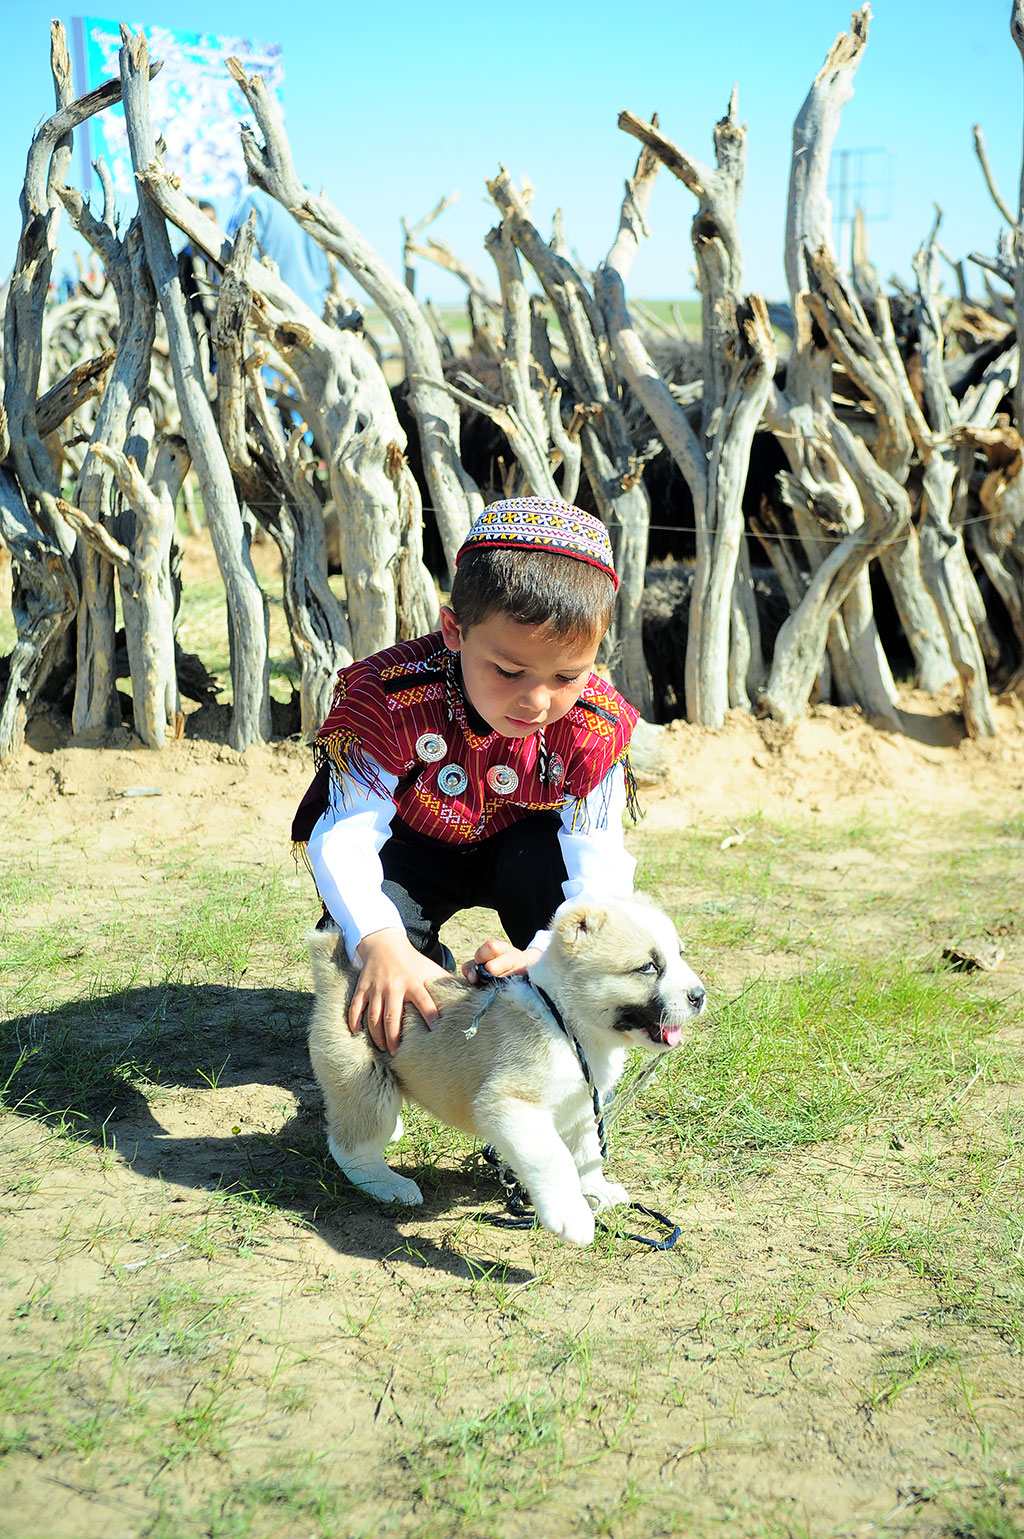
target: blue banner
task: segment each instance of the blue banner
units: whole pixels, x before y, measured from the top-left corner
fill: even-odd
[[[282,46],[241,37],[185,32],[158,26],[131,28],[145,33],[152,61],[161,60],[164,66],[149,85],[153,131],[166,142],[165,164],[191,197],[208,199],[222,212],[234,202],[247,180],[239,133],[239,119],[252,117],[248,105],[226,69],[226,57],[237,56],[247,74],[261,73],[271,91],[280,99],[284,75]],[[95,180],[90,164],[102,155],[110,170],[119,205],[135,206],[135,189],[123,110],[120,105],[93,118],[77,134],[84,159],[80,171],[82,189],[88,193]],[[77,16],[71,20],[77,95],[119,74],[120,27],[117,22]]]

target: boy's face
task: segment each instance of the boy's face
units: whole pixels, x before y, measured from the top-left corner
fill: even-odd
[[[466,630],[460,625],[451,609],[446,606],[440,611],[444,644],[461,655],[463,685],[473,707],[502,737],[522,737],[562,719],[577,701],[592,670],[601,636],[569,639],[556,637],[543,628],[522,624],[499,612]]]

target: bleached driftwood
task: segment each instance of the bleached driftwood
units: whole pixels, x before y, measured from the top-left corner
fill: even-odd
[[[500,295],[496,297],[449,249],[435,242],[418,250],[463,278],[469,290],[474,351],[498,361],[502,385],[501,397],[491,397],[468,372],[456,377],[460,385],[447,384],[454,397],[490,419],[504,434],[514,458],[504,472],[504,496],[537,495],[573,502],[577,494],[582,460],[579,431],[584,415],[578,412],[567,422],[562,422],[562,402],[570,388],[555,364],[541,302],[528,294],[516,248],[505,221],[489,231],[484,243],[498,271]],[[502,330],[499,336],[494,317],[501,317]]]
[[[36,402],[35,411],[37,428],[42,440],[54,433],[88,401],[103,393],[106,375],[116,356],[116,350],[108,349],[96,357],[84,360],[76,364],[42,396]]]
[[[247,222],[236,234],[233,252],[222,274],[213,329],[217,366],[217,414],[222,441],[245,502],[274,539],[281,554],[283,602],[299,673],[300,727],[305,736],[312,736],[327,715],[337,671],[352,660],[350,631],[343,610],[328,584],[323,508],[298,451],[303,430],[297,429],[287,438],[279,414],[268,402],[261,367],[262,352],[253,352],[251,318],[253,296],[246,275],[251,268],[254,228]]]
[[[734,90],[725,116],[714,126],[715,167],[707,166],[681,149],[658,129],[657,121],[646,122],[630,112],[619,113],[618,126],[643,142],[677,179],[683,182],[699,201],[690,232],[698,268],[698,284],[702,297],[702,342],[704,391],[702,413],[704,434],[710,435],[714,414],[728,391],[731,368],[728,355],[734,336],[728,316],[715,313],[716,302],[720,296],[732,296],[733,304],[742,292],[742,257],[737,220],[746,159],[746,130],[737,119],[737,98]]]
[[[113,187],[104,162],[96,165],[105,194],[100,217],[94,216],[78,192],[68,188],[61,193],[71,222],[101,258],[118,306],[118,342],[115,362],[94,425],[91,443],[122,454],[136,410],[144,400],[151,372],[156,302],[145,259],[141,226],[135,218],[122,240],[115,231]],[[72,717],[74,732],[105,731],[121,721],[115,681],[115,624],[114,567],[90,541],[84,541],[79,554],[81,597],[77,619],[77,665]],[[111,514],[112,466],[101,453],[86,457],[76,484],[74,502],[92,522],[106,522],[126,547],[134,545],[134,533]],[[132,690],[143,741],[173,722],[179,706],[176,697],[168,702],[169,713],[160,728],[152,728],[148,698],[152,691],[141,685],[147,704],[139,704],[139,691]],[[163,643],[142,646],[143,654],[163,655]],[[171,686],[162,682],[158,693]]]
[[[422,257],[456,276],[467,286],[467,307],[472,333],[472,353],[477,356],[499,359],[502,353],[501,335],[498,326],[502,313],[502,300],[467,263],[443,241],[432,235],[422,242],[416,237],[456,200],[454,196],[441,200],[427,217],[411,227],[403,217],[402,224],[405,240],[406,285],[413,293],[414,285],[411,279],[416,257]]]
[[[1006,421],[991,428],[963,428],[954,437],[985,454],[990,467],[978,493],[984,517],[971,518],[966,527],[966,535],[979,562],[1006,608],[1017,642],[1017,655],[1012,671],[1015,687],[1024,666],[1024,457],[1020,432]]]
[[[133,695],[133,720],[136,733],[148,748],[162,748],[170,736],[180,735],[182,724],[176,672],[174,638],[175,603],[170,560],[177,495],[189,465],[189,454],[183,439],[165,437],[159,446],[151,476],[147,481],[134,459],[97,438],[90,446],[91,455],[112,471],[133,514],[130,546],[124,545],[124,556],[116,558]],[[71,514],[90,543],[98,526],[83,527],[78,510]],[[96,554],[109,557],[110,546],[101,544]]]
[[[413,224],[403,215],[400,221],[403,234],[404,280],[409,292],[414,294],[416,286],[416,256],[424,253],[423,249],[418,243],[418,237],[450,207],[459,200],[458,192],[442,196],[431,210]],[[428,237],[428,242],[433,243],[433,237]],[[437,243],[446,251],[442,243]]]
[[[943,337],[937,306],[937,254],[934,227],[930,238],[914,258],[918,287],[918,318],[922,377],[929,428],[914,419],[923,466],[921,544],[923,574],[938,608],[961,685],[961,703],[965,724],[971,736],[992,736],[995,731],[985,663],[971,608],[973,582],[955,509],[964,485],[957,486],[961,452],[955,430],[988,425],[1002,396],[1015,388],[1019,374],[1017,347],[989,366],[980,382],[957,403],[950,390],[943,369]]]
[[[391,273],[383,259],[324,194],[311,194],[297,178],[279,107],[260,76],[247,77],[238,60],[229,60],[227,65],[253,111],[264,141],[261,146],[246,125],[242,126],[242,144],[251,180],[287,206],[308,233],[335,256],[381,307],[395,329],[404,352],[410,406],[418,424],[425,475],[450,571],[454,569],[454,557],[473,519],[482,508],[481,493],[461,461],[459,412],[445,385],[441,357],[429,324],[410,291]]]
[[[887,299],[876,290],[872,296],[879,335],[873,333],[858,297],[842,277],[828,248],[818,247],[806,269],[810,287],[806,302],[814,319],[828,340],[835,358],[871,404],[874,411],[873,455],[881,469],[905,487],[914,452],[914,437],[908,418],[921,418],[894,336]],[[938,612],[923,580],[917,528],[909,521],[877,552],[914,658],[918,682],[923,689],[936,693],[956,676]]]
[[[203,383],[198,347],[164,221],[145,181],[140,181],[139,213],[147,259],[166,327],[175,387],[185,439],[202,488],[212,540],[226,588],[234,700],[228,740],[238,750],[267,739],[270,730],[268,633],[269,625],[266,601],[256,578],[231,473]],[[158,158],[148,102],[148,48],[144,34],[133,35],[123,27],[120,63],[129,143],[137,176]]]
[[[250,259],[243,277],[258,299],[252,311],[255,325],[271,342],[296,391],[301,410],[327,453],[332,498],[338,511],[352,651],[359,656],[393,643],[400,616],[437,616],[436,591],[421,559],[421,501],[405,457],[405,440],[380,365],[361,335],[351,329],[325,325],[288,287],[273,269]],[[232,245],[216,223],[200,213],[155,160],[139,176],[164,214],[222,269],[230,259]],[[275,126],[275,153],[259,185],[290,210],[307,193],[296,178],[283,125],[271,116]],[[407,550],[398,561],[399,540],[404,532]],[[260,90],[246,82],[261,101]]]
[[[36,413],[41,368],[43,310],[50,279],[61,208],[57,190],[63,184],[71,152],[69,132],[79,120],[72,103],[71,68],[63,26],[55,21],[51,27],[51,62],[57,110],[37,130],[29,150],[21,202],[22,224],[14,268],[6,288],[4,318],[4,436],[14,480],[5,475],[2,491],[4,540],[15,559],[14,610],[17,638],[10,664],[7,689],[0,712],[0,760],[15,752],[23,742],[28,713],[76,610],[79,589],[72,558],[74,536],[58,509],[59,482],[40,433]]]
[[[910,518],[909,500],[901,484],[856,444],[834,410],[832,394],[833,348],[815,316],[815,294],[831,300],[813,270],[818,253],[830,251],[830,206],[827,194],[828,165],[843,106],[852,93],[853,79],[866,47],[870,8],[866,4],[852,15],[850,30],[836,37],[794,123],[785,260],[795,331],[784,396],[773,390],[765,415],[789,462],[789,471],[778,478],[781,496],[791,509],[812,573],[800,605],[781,629],[764,698],[771,713],[785,723],[803,715],[827,645],[839,689],[893,729],[899,731],[895,686],[874,625],[866,562],[900,534]]]
[[[716,170],[691,159],[660,130],[656,119],[648,122],[628,113],[620,114],[619,125],[644,144],[622,205],[619,232],[594,286],[603,307],[617,366],[645,407],[690,488],[695,513],[696,565],[690,606],[685,676],[688,716],[705,725],[720,726],[730,705],[749,706],[760,684],[760,644],[747,564],[742,500],[753,442],[777,361],[765,303],[758,297],[741,301],[742,265],[736,224],[745,155],[745,132],[737,122],[735,92],[726,115],[715,127]],[[660,376],[627,314],[624,285],[646,226],[646,213],[658,162],[664,163],[699,199],[692,231],[702,297],[704,373],[701,437],[695,435],[685,411]]]
[[[612,641],[612,672],[619,687],[645,716],[652,712],[650,681],[642,649],[641,609],[649,522],[649,504],[621,406],[618,383],[608,352],[605,328],[600,309],[576,268],[560,250],[557,230],[550,243],[543,239],[530,217],[524,197],[504,170],[486,185],[501,213],[512,241],[532,267],[556,313],[569,354],[569,373],[575,395],[584,413],[581,434],[583,458],[600,514],[612,532],[620,581]]]
[[[78,597],[69,561],[57,541],[43,532],[26,506],[17,478],[0,464],[0,539],[12,557],[12,608],[17,637],[9,659],[8,685],[0,710],[0,761],[14,754],[23,745],[27,716],[37,693],[53,641],[62,634],[73,612]]]

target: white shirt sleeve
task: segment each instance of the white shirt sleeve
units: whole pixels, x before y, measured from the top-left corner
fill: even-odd
[[[353,956],[361,938],[385,927],[405,928],[397,907],[382,891],[384,876],[379,851],[390,835],[395,806],[392,799],[350,778],[346,782],[344,802],[340,805],[329,805],[315,825],[307,843],[307,853],[320,896],[342,932],[349,956]],[[397,786],[397,778],[374,763],[374,780],[392,794]]]
[[[625,849],[622,820],[628,803],[623,765],[618,762],[587,796],[581,810],[573,800],[563,808],[558,838],[568,875],[563,883],[564,902],[586,899],[629,898],[632,894],[636,861]],[[550,941],[550,930],[537,933],[529,945],[544,950]]]
[[[379,852],[390,835],[395,808],[391,795],[385,795],[349,778],[343,805],[329,805],[313,828],[306,848],[319,894],[342,933],[351,958],[363,936],[388,927],[405,928],[397,907],[382,891],[384,877]],[[567,873],[563,886],[564,901],[631,896],[636,861],[625,849],[622,824],[627,799],[623,767],[617,763],[587,797],[581,810],[573,800],[564,807],[558,837]],[[398,779],[374,763],[374,780],[392,794]],[[545,950],[550,938],[550,930],[539,931],[529,945]]]

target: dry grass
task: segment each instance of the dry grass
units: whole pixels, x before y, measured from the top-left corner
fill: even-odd
[[[37,1536],[457,1535],[704,1535],[1019,1534],[1024,1506],[1020,1438],[1024,1287],[1021,947],[1009,928],[1004,970],[965,976],[939,967],[936,929],[997,914],[1014,927],[1021,827],[977,818],[946,823],[940,846],[905,867],[885,818],[802,826],[761,820],[740,845],[656,830],[635,836],[647,887],[673,908],[715,993],[714,1023],[666,1069],[614,1130],[614,1172],[683,1226],[677,1249],[657,1255],[614,1235],[577,1254],[543,1234],[492,1229],[497,1193],[468,1142],[414,1111],[394,1157],[426,1190],[423,1210],[384,1212],[350,1189],[326,1155],[304,1046],[306,878],[230,828],[207,834],[201,855],[139,829],[96,865],[93,828],[102,805],[81,808],[82,837],[49,845],[41,828],[2,860],[3,1172],[3,1533]],[[871,857],[832,882],[831,856],[858,850]],[[461,953],[486,922],[471,914],[450,932]]]

